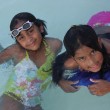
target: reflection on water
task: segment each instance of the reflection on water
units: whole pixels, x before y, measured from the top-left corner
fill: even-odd
[[[58,87],[54,87],[49,89],[43,94],[43,101],[44,99],[43,104],[44,110],[109,110],[110,106],[110,94],[108,94],[104,96],[99,96],[91,95],[88,90],[87,87],[81,87],[81,88],[78,92],[74,93],[65,93]]]
[[[5,62],[1,64],[0,65],[0,96],[1,96],[5,89],[5,86],[10,75],[11,75],[13,68],[13,64],[11,60]],[[0,51],[4,50],[3,49],[3,48],[0,44]]]
[[[12,65],[11,61],[6,61],[8,62],[4,62],[3,64],[0,64],[0,96],[1,96],[5,89],[5,84],[6,86],[7,81],[11,74],[13,70],[13,63]]]

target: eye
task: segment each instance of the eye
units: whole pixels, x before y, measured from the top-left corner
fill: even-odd
[[[26,31],[30,34],[32,34],[34,32],[34,28],[32,27],[30,28]]]
[[[85,61],[87,59],[84,57],[78,57],[77,60],[81,61]]]
[[[91,53],[93,56],[96,52],[96,50],[92,50]]]
[[[15,38],[19,41],[26,39],[23,37],[25,36],[20,35],[19,35]]]

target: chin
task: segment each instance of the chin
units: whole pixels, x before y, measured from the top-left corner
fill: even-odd
[[[34,51],[40,50],[38,49],[40,48],[35,46],[30,49]]]
[[[99,72],[101,68],[97,68],[99,69],[91,70],[91,72]]]
[[[39,49],[37,48],[35,48],[30,50],[34,51],[37,51]]]

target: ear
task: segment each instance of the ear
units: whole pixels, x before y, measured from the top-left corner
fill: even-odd
[[[42,24],[39,28],[41,33],[45,32],[44,31],[44,28]]]
[[[102,46],[102,42],[101,38],[98,37],[98,41],[101,48]]]

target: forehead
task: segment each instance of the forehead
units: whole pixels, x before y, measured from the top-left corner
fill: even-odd
[[[15,26],[14,28],[16,28],[16,29],[20,27],[26,22],[28,21],[19,20]]]
[[[75,53],[75,57],[85,56],[89,54],[93,49],[89,47],[85,46],[81,46]]]

